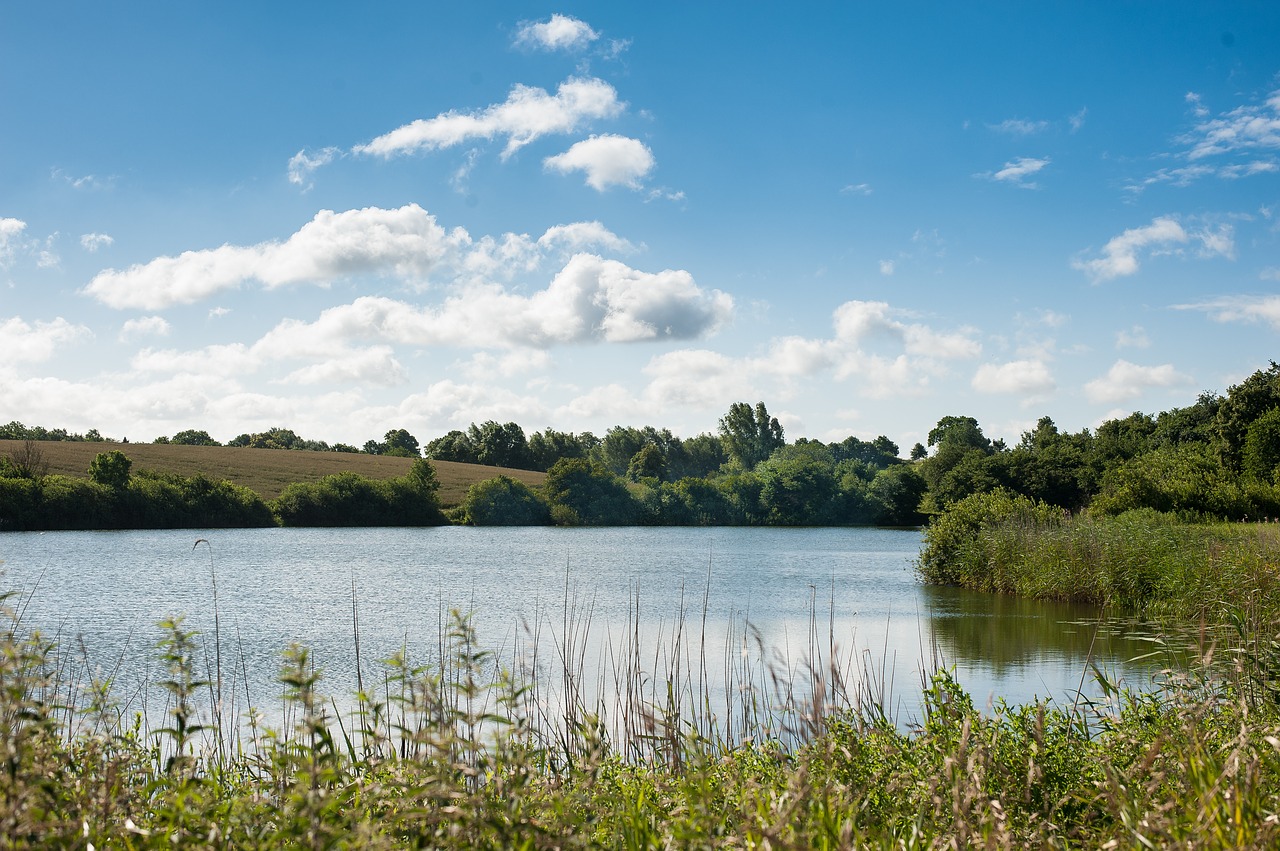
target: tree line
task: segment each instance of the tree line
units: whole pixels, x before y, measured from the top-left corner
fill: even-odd
[[[144,471],[115,481],[100,469],[88,481],[39,475],[16,453],[0,461],[0,521],[4,528],[100,528],[170,519],[178,525],[415,525],[448,521],[483,525],[548,523],[562,525],[920,525],[974,494],[1010,493],[1062,511],[1116,514],[1141,507],[1175,514],[1184,519],[1254,519],[1280,517],[1280,366],[1273,362],[1221,396],[1203,392],[1192,405],[1152,415],[1140,412],[1074,433],[1062,432],[1046,415],[1013,446],[988,438],[974,417],[944,416],[905,460],[891,439],[787,442],[782,427],[763,404],[734,403],[718,423],[717,432],[680,439],[665,428],[616,426],[602,436],[545,429],[527,436],[517,423],[486,422],[448,433],[423,445],[406,429],[394,429],[359,450],[336,443],[327,449],[420,458],[408,479],[379,482],[348,473],[292,486],[268,504],[228,483],[195,482]],[[536,489],[504,475],[474,485],[459,506],[441,512],[434,483],[433,459],[547,472],[544,484]],[[287,429],[237,437],[230,445],[290,449],[315,447]],[[213,443],[206,432],[188,429],[163,442]],[[138,506],[148,501],[172,507],[148,513]],[[194,508],[185,513],[173,507],[185,501]],[[18,432],[11,423],[0,436]]]

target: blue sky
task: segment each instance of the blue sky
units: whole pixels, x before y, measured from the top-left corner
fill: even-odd
[[[403,426],[423,440],[487,419],[597,434],[616,424],[666,426],[685,436],[712,430],[731,402],[764,400],[792,438],[891,437],[906,450],[945,415],[974,415],[989,435],[1014,440],[1044,414],[1072,432],[1136,410],[1158,412],[1225,389],[1276,357],[1280,317],[1280,8],[1272,3],[719,3],[573,4],[39,2],[0,8],[0,419],[143,440],[201,427],[220,439],[282,425],[310,438],[358,444]]]

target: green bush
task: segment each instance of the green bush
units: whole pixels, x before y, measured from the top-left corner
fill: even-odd
[[[551,512],[547,504],[537,493],[522,482],[503,475],[492,479],[476,483],[469,488],[461,506],[461,515],[463,522],[478,526],[518,526],[545,525],[551,523]]]

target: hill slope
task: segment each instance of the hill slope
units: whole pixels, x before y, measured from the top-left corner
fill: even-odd
[[[134,471],[143,469],[189,476],[201,473],[215,480],[226,480],[250,488],[265,499],[273,499],[290,483],[315,481],[327,475],[348,471],[373,479],[385,479],[407,474],[413,459],[348,453],[131,443],[41,441],[36,444],[51,473],[88,479],[88,467],[97,454],[118,449],[131,459]],[[440,483],[440,502],[445,507],[459,504],[472,484],[504,474],[532,486],[541,484],[546,474],[539,472],[433,460]],[[22,441],[0,440],[0,457],[5,457],[22,446]]]

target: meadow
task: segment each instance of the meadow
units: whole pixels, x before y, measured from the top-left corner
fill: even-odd
[[[89,479],[89,466],[98,454],[115,450],[123,451],[133,463],[133,468],[189,477],[201,474],[214,481],[228,481],[251,490],[266,501],[276,498],[289,485],[295,483],[313,483],[328,475],[350,472],[376,481],[407,475],[415,459],[356,453],[166,444],[68,441],[40,441],[37,445],[50,474]],[[503,474],[531,486],[540,485],[546,475],[540,472],[445,461],[432,461],[440,486],[438,497],[443,508],[461,503],[471,485]],[[20,449],[24,441],[0,439],[0,457],[5,457]]]

